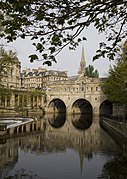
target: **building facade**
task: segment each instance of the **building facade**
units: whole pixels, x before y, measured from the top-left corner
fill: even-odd
[[[38,89],[45,90],[48,83],[51,82],[59,81],[64,80],[64,81],[68,80],[67,71],[63,71],[47,70],[43,68],[33,69],[28,68],[30,69],[23,70],[22,74],[21,75],[22,84],[22,88],[29,89]]]
[[[80,63],[77,75],[73,76],[68,76],[67,71],[48,70],[44,68],[31,69],[29,68],[21,71],[21,64],[18,58],[16,62],[6,74],[3,79],[3,84],[5,89],[12,90],[5,93],[2,92],[0,96],[0,108],[2,112],[4,109],[8,110],[12,109],[13,110],[27,109],[32,110],[40,109],[44,111],[46,108],[46,111],[50,112],[54,110],[54,105],[58,106],[62,108],[61,104],[59,102],[60,100],[64,102],[68,112],[76,111],[78,112],[84,109],[79,107],[85,102],[82,100],[86,100],[88,103],[85,103],[86,107],[89,102],[91,103],[93,108],[96,113],[99,113],[99,105],[108,99],[104,95],[100,85],[104,79],[87,77],[85,74],[86,63],[85,59],[84,50],[82,47],[82,51]],[[111,108],[111,103],[107,102],[109,103],[105,103],[105,109]]]
[[[101,91],[100,84],[100,79],[98,78],[90,78],[86,76],[85,75],[86,62],[85,61],[84,49],[82,49],[82,53],[81,57],[80,64],[77,75],[68,77],[67,71],[48,70],[44,68],[33,69],[27,68],[26,70],[22,70],[22,73],[21,70],[21,64],[18,59],[11,69],[6,75],[4,79],[4,85],[6,89],[7,87],[11,89],[11,93],[6,95],[1,95],[0,102],[0,104],[1,108],[14,109],[31,109],[47,107],[49,98],[55,93],[57,98],[57,94],[68,96],[66,95],[69,95],[71,99],[74,95],[79,97],[83,94],[91,92],[95,94]]]
[[[21,88],[21,63],[18,59],[18,57],[13,64],[13,66],[11,63],[11,66],[7,68],[5,66],[6,70],[5,68],[4,73],[2,77],[2,85],[6,88]]]

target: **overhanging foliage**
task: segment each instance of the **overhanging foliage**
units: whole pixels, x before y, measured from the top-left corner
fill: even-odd
[[[51,65],[53,61],[56,62],[55,56],[68,44],[70,49],[74,49],[78,46],[81,41],[86,40],[86,37],[80,38],[80,34],[92,24],[93,24],[99,33],[105,33],[107,37],[107,41],[112,44],[108,47],[105,42],[100,42],[100,47],[98,51],[97,49],[96,55],[93,59],[97,59],[100,57],[105,57],[106,53],[110,60],[114,59],[115,55],[118,50],[118,44],[121,40],[126,38],[127,34],[127,29],[126,25],[127,17],[127,1],[121,0],[83,0],[47,0],[11,0],[0,0],[0,23],[3,28],[1,31],[0,36],[6,38],[8,42],[13,41],[20,37],[20,38],[25,39],[26,37],[30,37],[37,51],[42,54],[42,59],[41,59],[35,54],[30,54],[30,61],[39,60],[43,61],[44,64]]]
[[[110,68],[109,73],[109,75],[105,83],[103,83],[102,87],[104,92],[108,97],[111,101],[118,102],[123,104],[127,104],[127,43],[125,43],[123,49],[123,51],[118,60],[116,65],[113,66],[115,67]]]

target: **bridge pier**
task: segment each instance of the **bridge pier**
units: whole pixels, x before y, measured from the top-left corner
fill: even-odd
[[[72,112],[71,106],[67,106],[66,108],[66,112],[67,114],[71,114]]]
[[[100,108],[99,110],[100,106],[96,105],[94,106],[93,107],[93,115],[95,116],[100,114]]]

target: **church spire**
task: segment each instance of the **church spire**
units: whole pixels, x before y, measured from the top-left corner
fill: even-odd
[[[80,66],[78,71],[78,75],[84,74],[85,72],[86,64],[85,60],[84,47],[82,47],[82,53],[81,57]]]

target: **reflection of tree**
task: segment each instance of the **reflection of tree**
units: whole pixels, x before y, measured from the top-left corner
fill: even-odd
[[[103,178],[118,179],[126,179],[127,177],[127,157],[122,156],[118,156],[113,159],[107,162],[103,167],[102,173],[100,177],[98,178]]]
[[[93,159],[93,153],[90,153],[86,154],[86,157],[89,161]]]

